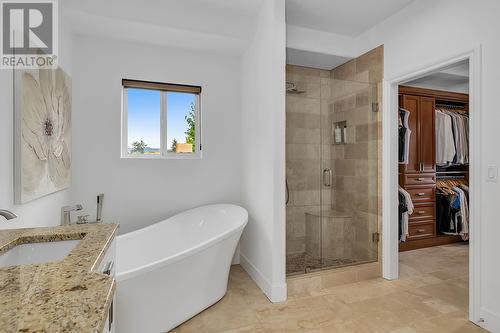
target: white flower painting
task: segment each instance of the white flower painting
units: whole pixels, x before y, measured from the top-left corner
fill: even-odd
[[[16,75],[15,89],[16,101],[16,147],[15,151],[16,203],[24,203],[69,187],[71,175],[71,79],[61,68],[56,69],[42,69],[34,71],[20,71]]]

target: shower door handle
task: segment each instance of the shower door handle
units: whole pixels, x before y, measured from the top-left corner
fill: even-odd
[[[326,169],[323,170],[323,185],[326,187],[331,187],[332,185],[333,174],[331,169],[326,168]]]

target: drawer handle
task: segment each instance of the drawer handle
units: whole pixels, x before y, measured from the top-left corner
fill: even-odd
[[[425,229],[418,229],[417,232],[420,233],[424,233],[425,231]]]
[[[415,195],[419,196],[423,196],[426,194],[424,193],[418,193]]]
[[[114,303],[112,300],[112,302],[109,309],[109,316],[108,331],[111,332],[113,327],[114,315]]]
[[[417,178],[414,180],[419,181],[425,181],[425,178]]]
[[[425,211],[419,211],[416,213],[421,214],[425,214]]]
[[[109,261],[106,266],[103,272],[103,274],[110,275],[111,275],[111,272],[114,265],[114,262],[113,261]]]

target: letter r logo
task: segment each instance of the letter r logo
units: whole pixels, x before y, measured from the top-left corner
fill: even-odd
[[[6,0],[1,2],[2,34],[2,55],[52,54],[54,50],[54,41],[57,37],[54,27],[54,15],[56,3],[52,0],[27,2],[19,1]]]

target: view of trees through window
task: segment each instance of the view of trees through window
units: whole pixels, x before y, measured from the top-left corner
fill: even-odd
[[[127,146],[129,154],[156,155],[161,155],[160,143],[162,135],[166,135],[167,147],[164,148],[170,153],[188,153],[195,152],[196,130],[196,95],[191,93],[169,92],[165,92],[166,112],[166,131],[161,133],[160,117],[161,99],[161,92],[153,90],[133,88],[128,88],[127,95],[127,109],[128,131]]]
[[[159,91],[144,89],[129,88],[127,91],[127,102],[128,138],[128,152],[134,154],[160,154],[160,112],[161,96]]]
[[[196,112],[194,99],[195,95],[182,93],[167,93],[167,141],[169,144],[169,152],[195,152],[195,116]],[[175,113],[169,110],[181,106]],[[180,96],[170,97],[174,94],[181,94],[187,96]],[[189,101],[192,97],[193,100]]]

